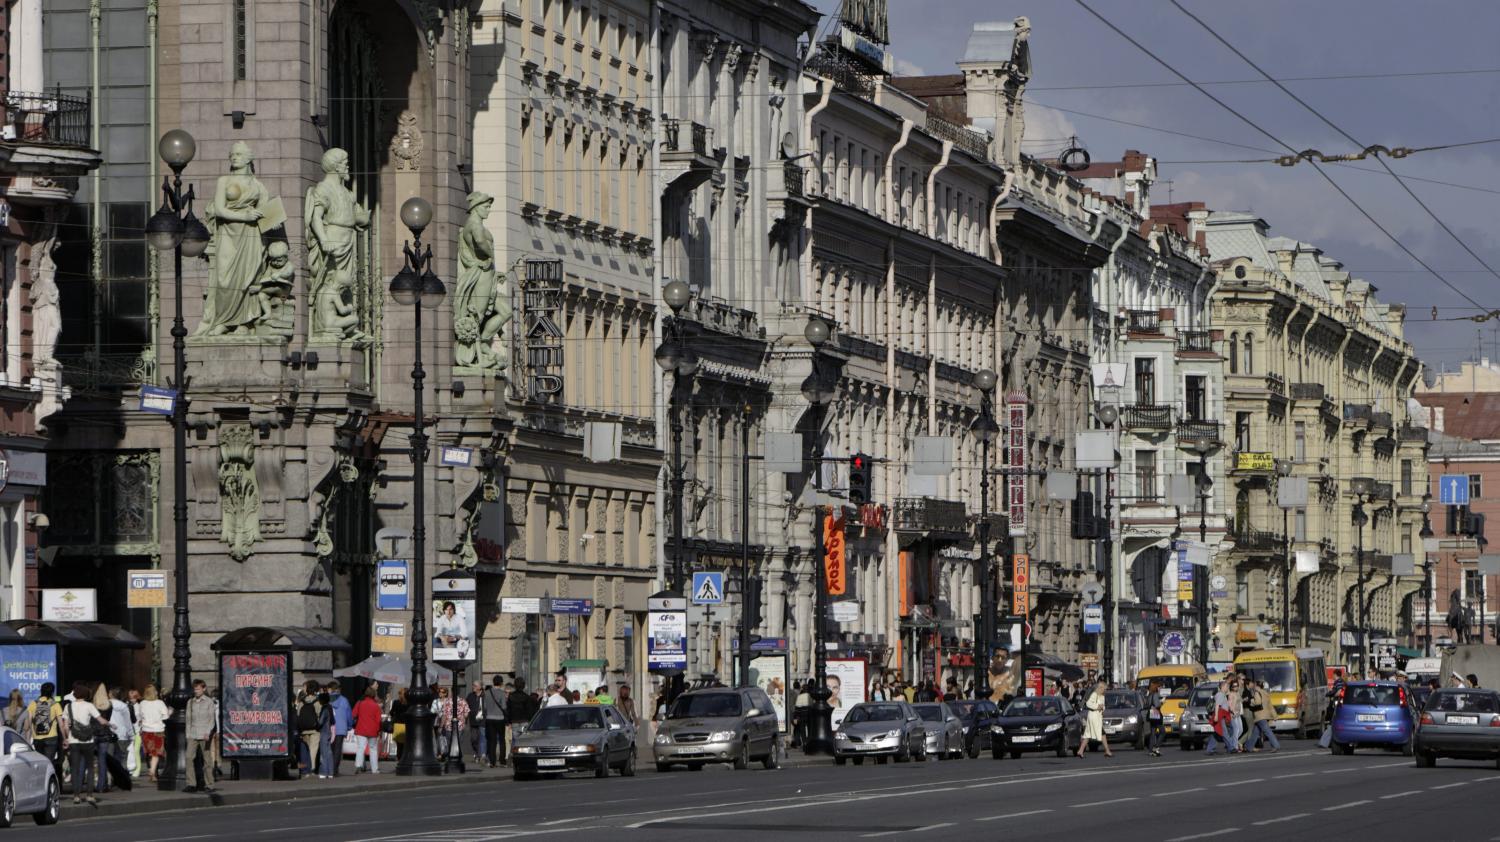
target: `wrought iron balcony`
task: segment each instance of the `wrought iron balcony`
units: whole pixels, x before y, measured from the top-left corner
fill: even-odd
[[[1178,345],[1179,351],[1197,353],[1209,353],[1213,351],[1210,331],[1192,330],[1194,331],[1179,331],[1178,336],[1179,343]]]
[[[4,100],[5,116],[2,138],[4,142],[30,145],[90,149],[91,105],[89,98],[63,95],[58,87],[53,93],[7,91]]]
[[[818,75],[831,79],[836,87],[845,92],[867,99],[873,99],[877,84],[876,77],[872,75],[861,65],[833,50],[820,49],[805,62],[807,70]]]
[[[1371,426],[1387,429],[1393,429],[1393,420],[1392,413],[1386,412],[1372,412],[1370,418]]]
[[[1129,310],[1127,316],[1128,331],[1132,333],[1161,334],[1160,316],[1158,310]]]
[[[1177,438],[1179,442],[1220,442],[1221,423],[1217,421],[1197,420],[1182,420],[1177,423]]]
[[[782,161],[785,190],[787,196],[801,199],[804,195],[804,187],[805,171],[797,161],[789,160]]]
[[[702,124],[676,119],[665,119],[663,123],[665,152],[690,153],[694,155],[707,156],[709,152],[712,129]]]
[[[1370,424],[1373,411],[1371,404],[1352,403],[1346,402],[1343,406],[1343,418],[1345,422],[1354,423],[1363,423]]]
[[[1167,430],[1171,428],[1172,422],[1172,410],[1171,406],[1142,405],[1124,406],[1122,414],[1123,425],[1128,429]]]
[[[969,535],[969,522],[964,502],[926,497],[896,498],[893,506],[891,522],[893,529],[899,532],[921,532],[930,533],[935,537],[959,539]]]
[[[928,133],[941,140],[951,141],[958,148],[981,160],[987,160],[989,140],[988,134],[976,133],[968,128],[942,118],[928,110],[926,117],[925,127]]]
[[[1282,397],[1286,397],[1286,381],[1282,376],[1274,373],[1270,373],[1266,375],[1266,386],[1269,392],[1275,395]]]
[[[1279,533],[1247,527],[1236,527],[1230,532],[1236,550],[1259,552],[1277,551],[1283,549],[1284,543],[1283,536]]]
[[[1299,382],[1291,384],[1291,396],[1293,400],[1303,400],[1320,401],[1325,398],[1326,390],[1324,384],[1313,382]]]
[[[1428,429],[1420,426],[1407,425],[1403,425],[1398,428],[1397,433],[1398,440],[1402,442],[1415,442],[1426,443],[1428,440]]]

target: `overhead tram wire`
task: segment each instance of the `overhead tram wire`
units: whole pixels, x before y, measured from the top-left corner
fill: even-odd
[[[1186,83],[1259,133],[1293,154],[1297,154],[1297,150],[1238,111],[1125,32],[1090,6],[1085,0],[1074,0],[1074,2],[1118,35]],[[1486,307],[1430,266],[1378,221],[1316,162],[1309,162],[1318,173],[1352,206],[1405,254],[1430,274],[1479,310],[1486,313],[1500,313],[1496,308]]]
[[[1187,9],[1177,0],[1170,0],[1173,6],[1200,26],[1219,42],[1302,107],[1336,132],[1357,146],[1364,146],[1350,134],[1285,86],[1216,31],[1199,17]],[[1393,170],[1383,157],[1378,155],[1374,158],[1402,188],[1466,253],[1498,279],[1500,274],[1479,255],[1410,188],[1402,177]],[[1491,141],[1475,141],[1467,144],[1454,144],[1450,146],[1477,145]]]

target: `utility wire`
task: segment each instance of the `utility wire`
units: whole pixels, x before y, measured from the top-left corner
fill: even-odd
[[[1125,40],[1199,92],[1262,135],[1293,154],[1297,154],[1297,150],[1238,111],[1125,32],[1090,6],[1085,0],[1074,0],[1074,2]],[[1481,304],[1429,265],[1377,220],[1345,190],[1316,162],[1309,162],[1320,175],[1363,216],[1403,252],[1426,271],[1479,310],[1487,313],[1500,311]]]
[[[1196,15],[1187,9],[1177,0],[1170,0],[1173,6],[1195,22],[1213,37],[1306,110],[1336,132],[1357,146],[1363,145],[1346,131],[1294,93],[1281,82],[1273,77]],[[1376,155],[1375,159],[1403,189],[1466,253],[1498,279],[1500,274],[1492,267],[1461,238],[1414,192],[1401,176],[1397,174],[1381,156]],[[1476,141],[1464,144],[1453,144],[1452,147],[1474,145],[1500,140],[1493,139],[1488,141]],[[1500,309],[1488,313],[1490,319],[1500,315]],[[1448,147],[1430,147],[1435,148],[1452,148]]]

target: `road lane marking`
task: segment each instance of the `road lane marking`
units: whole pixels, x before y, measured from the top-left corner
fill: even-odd
[[[1329,770],[1325,770],[1322,774],[1333,774],[1356,771],[1362,771],[1365,767],[1348,767],[1344,768]]]
[[[1430,787],[1431,790],[1440,790],[1464,786],[1470,782],[1464,781],[1459,782]]]
[[[1153,794],[1149,797],[1168,797],[1187,793],[1203,791],[1205,787],[1194,787],[1168,791]]]
[[[1237,827],[1230,827],[1208,832],[1190,835],[1181,836],[1166,840],[1166,842],[1185,842],[1192,840],[1213,837],[1236,832],[1241,829]]]
[[[905,833],[916,833],[949,827],[954,824],[950,822],[945,822],[921,827],[913,828],[909,830],[901,829],[866,834],[862,834],[862,838],[867,838],[880,837]]]
[[[1240,781],[1221,783],[1216,785],[1216,787],[1228,787],[1265,781],[1265,778],[1255,778],[1253,779],[1248,779]]]
[[[1412,791],[1407,791],[1380,796],[1381,800],[1385,800],[1408,796],[1411,795],[1420,794],[1421,790],[1410,790]]]
[[[1323,811],[1336,811],[1372,803],[1370,800],[1366,799],[1346,803],[1344,804],[1331,806],[1323,808]]]
[[[1496,776],[1491,776],[1474,779],[1472,782],[1482,782],[1496,780],[1500,780],[1500,775],[1494,775]]]
[[[1039,809],[1021,812],[1012,813],[975,819],[975,821],[993,821],[1020,817],[1048,813],[1053,811],[1049,808],[1047,809]]]
[[[1255,826],[1264,826],[1293,820],[1309,816],[1309,813],[1296,813],[1272,819],[1258,821],[1251,823]]]
[[[1274,776],[1274,779],[1278,780],[1283,779],[1294,778],[1314,775],[1314,772],[1299,772],[1297,773],[1293,773]]]
[[[1137,797],[1123,797],[1114,799],[1092,802],[1086,802],[1077,804],[1069,805],[1068,809],[1103,806],[1137,800]]]
[[[353,825],[368,824],[367,820],[325,824],[290,826],[270,828],[256,831],[258,833],[281,833],[294,831],[340,827]],[[180,838],[192,838],[190,837],[177,837]]]

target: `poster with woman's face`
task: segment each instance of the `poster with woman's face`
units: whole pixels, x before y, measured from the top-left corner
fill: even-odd
[[[432,659],[441,662],[465,662],[474,660],[475,620],[474,600],[458,598],[439,598],[433,600],[432,637]]]

